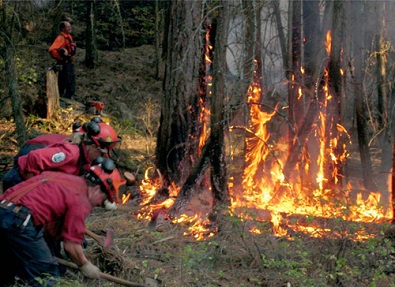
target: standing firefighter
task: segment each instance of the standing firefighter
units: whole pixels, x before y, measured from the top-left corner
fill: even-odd
[[[7,190],[0,198],[0,251],[1,257],[4,262],[0,279],[0,286],[7,286],[13,284],[16,276],[27,286],[56,286],[56,277],[60,277],[59,261],[52,255],[51,250],[46,241],[46,236],[63,242],[65,253],[79,268],[83,275],[89,278],[100,278],[100,270],[86,258],[81,245],[86,227],[85,221],[95,206],[102,206],[105,200],[113,201],[119,189],[125,182],[121,177],[112,160],[108,158],[102,158],[95,160],[96,164],[91,166],[90,170],[82,177],[60,172],[47,171]]]
[[[71,25],[68,21],[64,21],[59,24],[60,33],[50,47],[49,50],[50,55],[58,62],[56,66],[59,71],[58,78],[58,84],[60,97],[71,99],[75,97],[75,71],[73,62],[75,58],[76,50],[76,45],[72,38],[71,31]]]

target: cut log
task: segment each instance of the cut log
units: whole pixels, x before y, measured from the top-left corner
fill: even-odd
[[[59,100],[59,99],[58,76],[54,69],[50,68],[49,68],[46,73],[46,84],[47,106],[47,119],[53,119],[58,113],[60,105]]]

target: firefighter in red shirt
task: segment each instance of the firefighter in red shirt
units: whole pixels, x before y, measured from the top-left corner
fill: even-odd
[[[50,47],[48,51],[53,58],[57,61],[57,67],[62,67],[59,69],[58,80],[59,93],[61,97],[73,99],[75,95],[75,71],[73,62],[75,58],[76,50],[76,45],[72,38],[71,31],[72,30],[70,22],[64,21],[59,24],[60,33]]]
[[[14,158],[14,163],[12,168],[6,173],[2,179],[3,191],[4,191],[22,181],[24,181],[19,172],[18,158],[24,155],[27,155],[30,151],[43,148],[49,145],[56,143],[60,143],[66,141],[73,142],[73,137],[61,134],[42,134],[31,139],[27,140],[20,150]],[[82,125],[78,122],[75,122],[72,127],[73,133],[78,132],[86,132],[85,128],[89,125],[89,122]],[[90,121],[98,123],[103,121],[99,117],[94,117]]]
[[[9,189],[0,196],[0,250],[1,258],[6,264],[2,266],[2,274],[0,278],[0,286],[7,286],[14,283],[15,276],[19,277],[28,286],[54,286],[57,281],[52,279],[60,276],[58,260],[52,255],[50,248],[45,241],[46,236],[63,241],[64,250],[67,255],[80,269],[84,276],[91,278],[100,278],[100,270],[86,258],[81,245],[86,227],[85,222],[88,216],[92,212],[94,207],[103,205],[105,200],[113,201],[117,196],[119,187],[125,183],[112,160],[108,158],[101,158],[95,161],[87,173],[81,177],[61,172],[46,171]]]
[[[120,143],[121,139],[110,125],[103,123],[89,122],[87,126],[87,133],[78,132],[73,134],[71,141],[64,141],[52,144],[40,149],[30,151],[27,155],[21,156],[17,159],[18,163],[17,173],[14,177],[11,186],[17,183],[48,170],[66,172],[75,175],[81,175],[88,169],[92,160],[99,156],[106,156],[111,157],[112,150]]]

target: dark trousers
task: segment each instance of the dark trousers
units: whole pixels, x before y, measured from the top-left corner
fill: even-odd
[[[75,85],[76,87],[75,78],[75,72],[74,63],[72,62],[68,62],[64,63],[57,63],[61,65],[62,65],[62,70],[58,72],[58,81],[59,93],[60,97],[62,97],[70,99],[75,96]]]
[[[32,218],[24,227],[25,220],[19,216],[10,209],[5,209],[0,207],[0,252],[3,264],[0,279],[0,286],[7,286],[14,283],[15,276],[19,277],[28,286],[52,286],[56,285],[55,280],[48,278],[46,280],[45,276],[60,277],[59,270],[58,261],[53,257],[44,237],[43,227],[34,226]],[[34,278],[44,278],[43,282],[38,281]]]

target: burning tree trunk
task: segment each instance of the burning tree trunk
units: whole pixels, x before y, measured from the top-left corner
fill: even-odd
[[[199,95],[199,67],[202,49],[201,32],[201,24],[202,6],[200,1],[171,1],[168,11],[169,15],[168,38],[167,56],[164,80],[164,94],[162,100],[161,115],[156,148],[156,164],[163,175],[166,183],[173,182],[179,183],[185,179],[190,168],[198,155],[187,152],[191,150],[197,150],[198,140],[200,136],[199,119],[200,114]]]
[[[194,194],[195,188],[201,181],[202,178],[206,172],[210,162],[211,140],[209,139],[206,143],[202,150],[202,152],[194,167],[186,180],[177,196],[177,197],[173,205],[168,212],[169,216],[174,217],[180,215],[187,206],[190,201],[193,194]]]
[[[301,70],[302,64],[302,40],[303,36],[302,29],[301,0],[288,2],[292,7],[292,35],[290,44],[291,54],[291,66],[290,66],[292,75],[288,79],[289,82],[288,87],[288,100],[289,108],[288,112],[289,124],[289,141],[291,145],[296,144],[295,135],[295,128],[299,126],[304,116],[304,110],[302,98],[300,92],[302,91],[303,83],[303,79]]]
[[[395,224],[395,171],[395,141],[394,143],[393,150],[392,163],[391,186],[391,196],[392,214],[392,219],[391,224]],[[394,137],[395,139],[395,136]]]
[[[213,76],[214,80],[213,85],[213,98],[211,104],[211,131],[210,135],[211,143],[210,153],[211,173],[211,186],[214,197],[218,203],[229,205],[230,203],[229,193],[227,185],[228,179],[226,172],[226,159],[224,135],[225,129],[225,78],[227,70],[226,54],[229,23],[229,3],[225,0],[219,10],[220,16],[218,22],[218,29],[215,44],[215,52],[213,68],[214,72]]]
[[[186,180],[177,196],[176,200],[168,213],[171,216],[175,216],[180,215],[188,204],[191,198],[195,193],[195,188],[202,180],[210,164],[211,167],[211,187],[217,204],[226,205],[230,205],[230,199],[227,185],[228,181],[226,170],[226,159],[224,138],[225,124],[225,78],[224,80],[227,69],[226,60],[226,52],[228,31],[229,19],[229,4],[225,1],[219,10],[220,17],[217,23],[218,30],[216,34],[214,49],[215,53],[213,69],[213,83],[212,87],[211,118],[210,116],[211,128],[210,136],[205,144],[193,169]],[[208,72],[206,69],[206,77]]]
[[[330,152],[325,153],[326,157],[324,161],[325,165],[324,177],[328,180],[327,183],[328,187],[341,183],[342,173],[342,163],[341,156],[343,153],[343,143],[339,137],[338,126],[341,120],[341,113],[340,109],[342,88],[341,61],[341,53],[343,40],[344,14],[344,8],[341,0],[337,0],[333,2],[333,29],[331,46],[328,67],[328,87],[331,98],[328,102],[325,127],[325,150]],[[330,157],[334,155],[336,159],[335,161]]]

